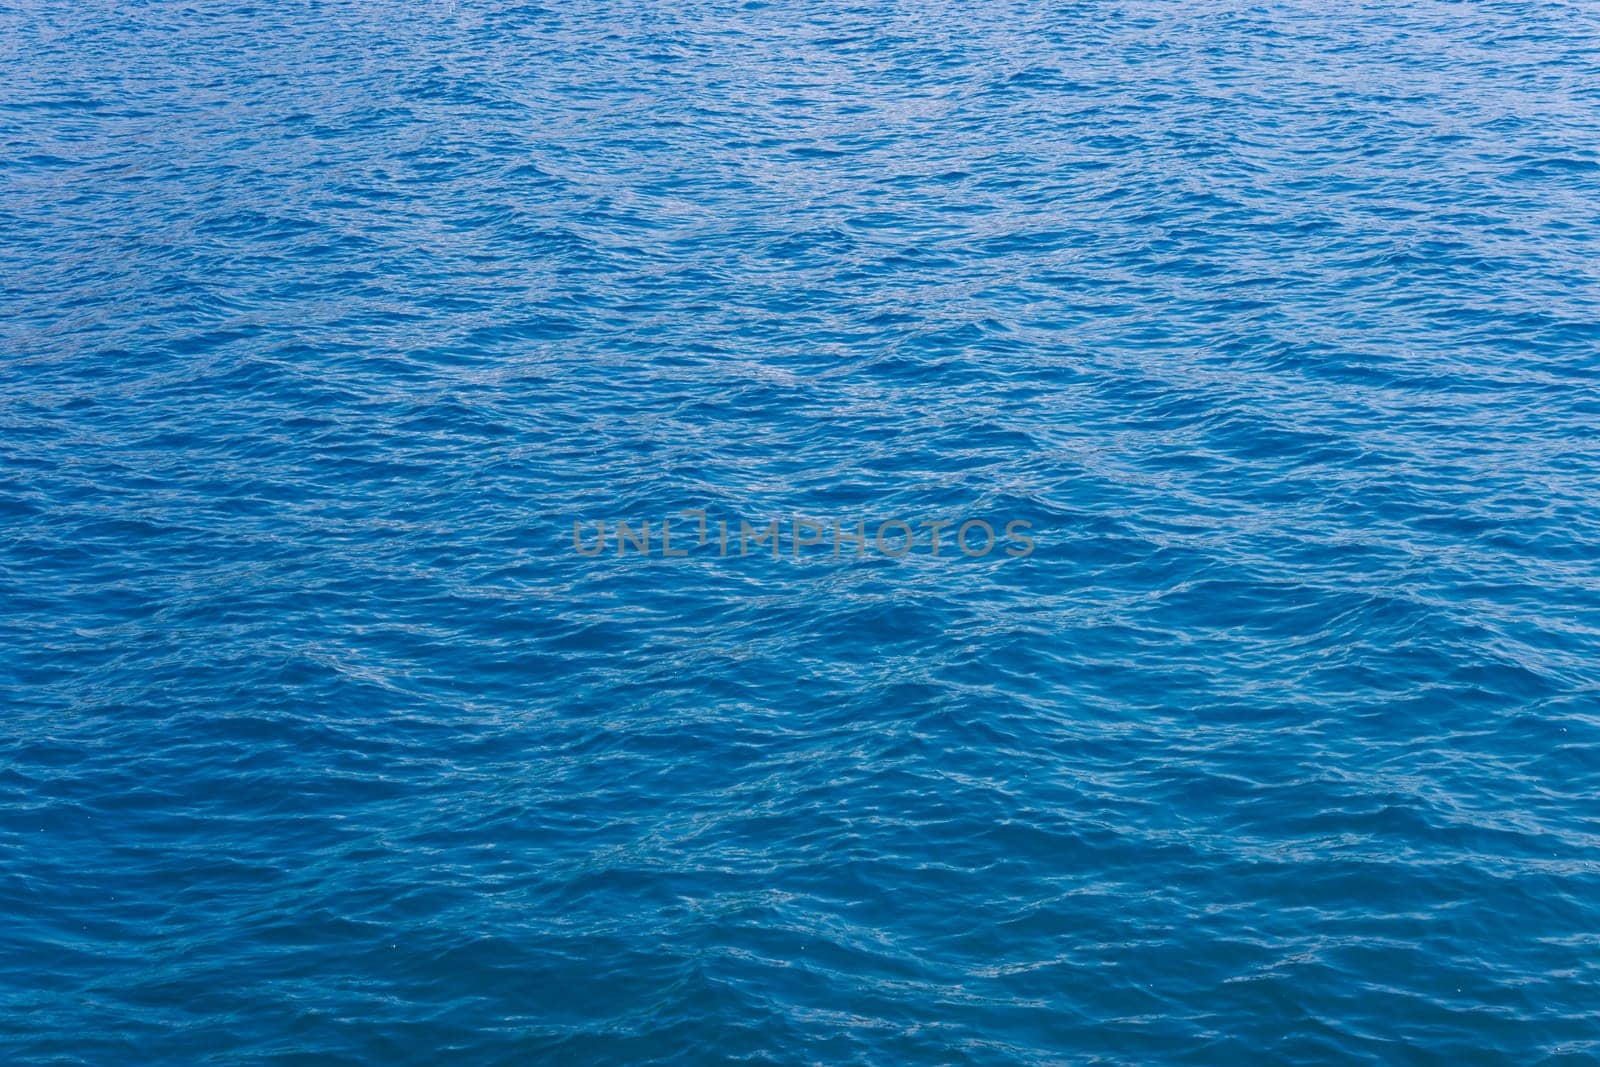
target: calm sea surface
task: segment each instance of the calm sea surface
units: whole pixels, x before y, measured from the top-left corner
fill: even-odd
[[[1590,3],[790,3],[291,3],[10,3],[0,16],[0,1060],[25,1063],[1584,1064],[1600,1062],[1600,10]]]

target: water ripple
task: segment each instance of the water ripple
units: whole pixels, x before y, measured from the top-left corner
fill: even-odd
[[[704,1062],[1594,1062],[1600,884],[1600,135],[1600,19],[1584,4],[875,3],[381,3],[17,5],[0,12],[0,428],[0,911],[0,1029],[13,1062]],[[791,550],[795,517],[820,523],[949,520],[942,554]],[[1030,523],[1032,554],[965,556],[953,540],[966,519]],[[780,557],[718,553],[716,522],[784,523]],[[652,556],[615,552],[617,521],[652,523]],[[601,557],[573,551],[573,522],[612,524]],[[664,519],[688,554],[661,558]]]

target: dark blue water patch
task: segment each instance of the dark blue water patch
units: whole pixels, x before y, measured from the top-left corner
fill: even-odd
[[[1600,20],[1579,4],[1267,5],[525,4],[19,5],[0,15],[0,611],[0,1042],[15,1063],[556,1062],[1593,1062],[1600,757],[1600,246]],[[968,555],[950,539],[966,520],[1028,523],[1031,552]],[[865,531],[862,553],[795,543],[796,520]],[[717,522],[781,530],[777,550],[719,552]],[[650,551],[618,551],[617,522],[651,525]],[[904,556],[875,545],[880,522],[914,530]],[[610,547],[585,557],[571,536],[604,520]],[[925,521],[952,522],[936,555]]]

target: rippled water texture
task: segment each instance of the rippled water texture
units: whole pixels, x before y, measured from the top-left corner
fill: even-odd
[[[1582,4],[873,3],[373,3],[10,5],[0,28],[0,1057],[17,1063],[1596,1063],[1600,1036],[1600,12]],[[795,517],[843,522],[1027,521],[1031,555],[844,552],[719,553],[715,522]],[[678,519],[683,557],[574,551],[572,522],[652,522],[697,507],[709,516],[706,546]]]

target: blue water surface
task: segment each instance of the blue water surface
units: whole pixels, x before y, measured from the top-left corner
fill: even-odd
[[[0,1058],[13,1063],[1593,1064],[1600,1061],[1600,10],[1590,3],[884,2],[22,2],[0,10]],[[999,534],[993,551],[963,553],[951,538],[975,519]],[[796,546],[794,518],[818,524],[820,544]],[[650,523],[649,555],[615,531]]]

